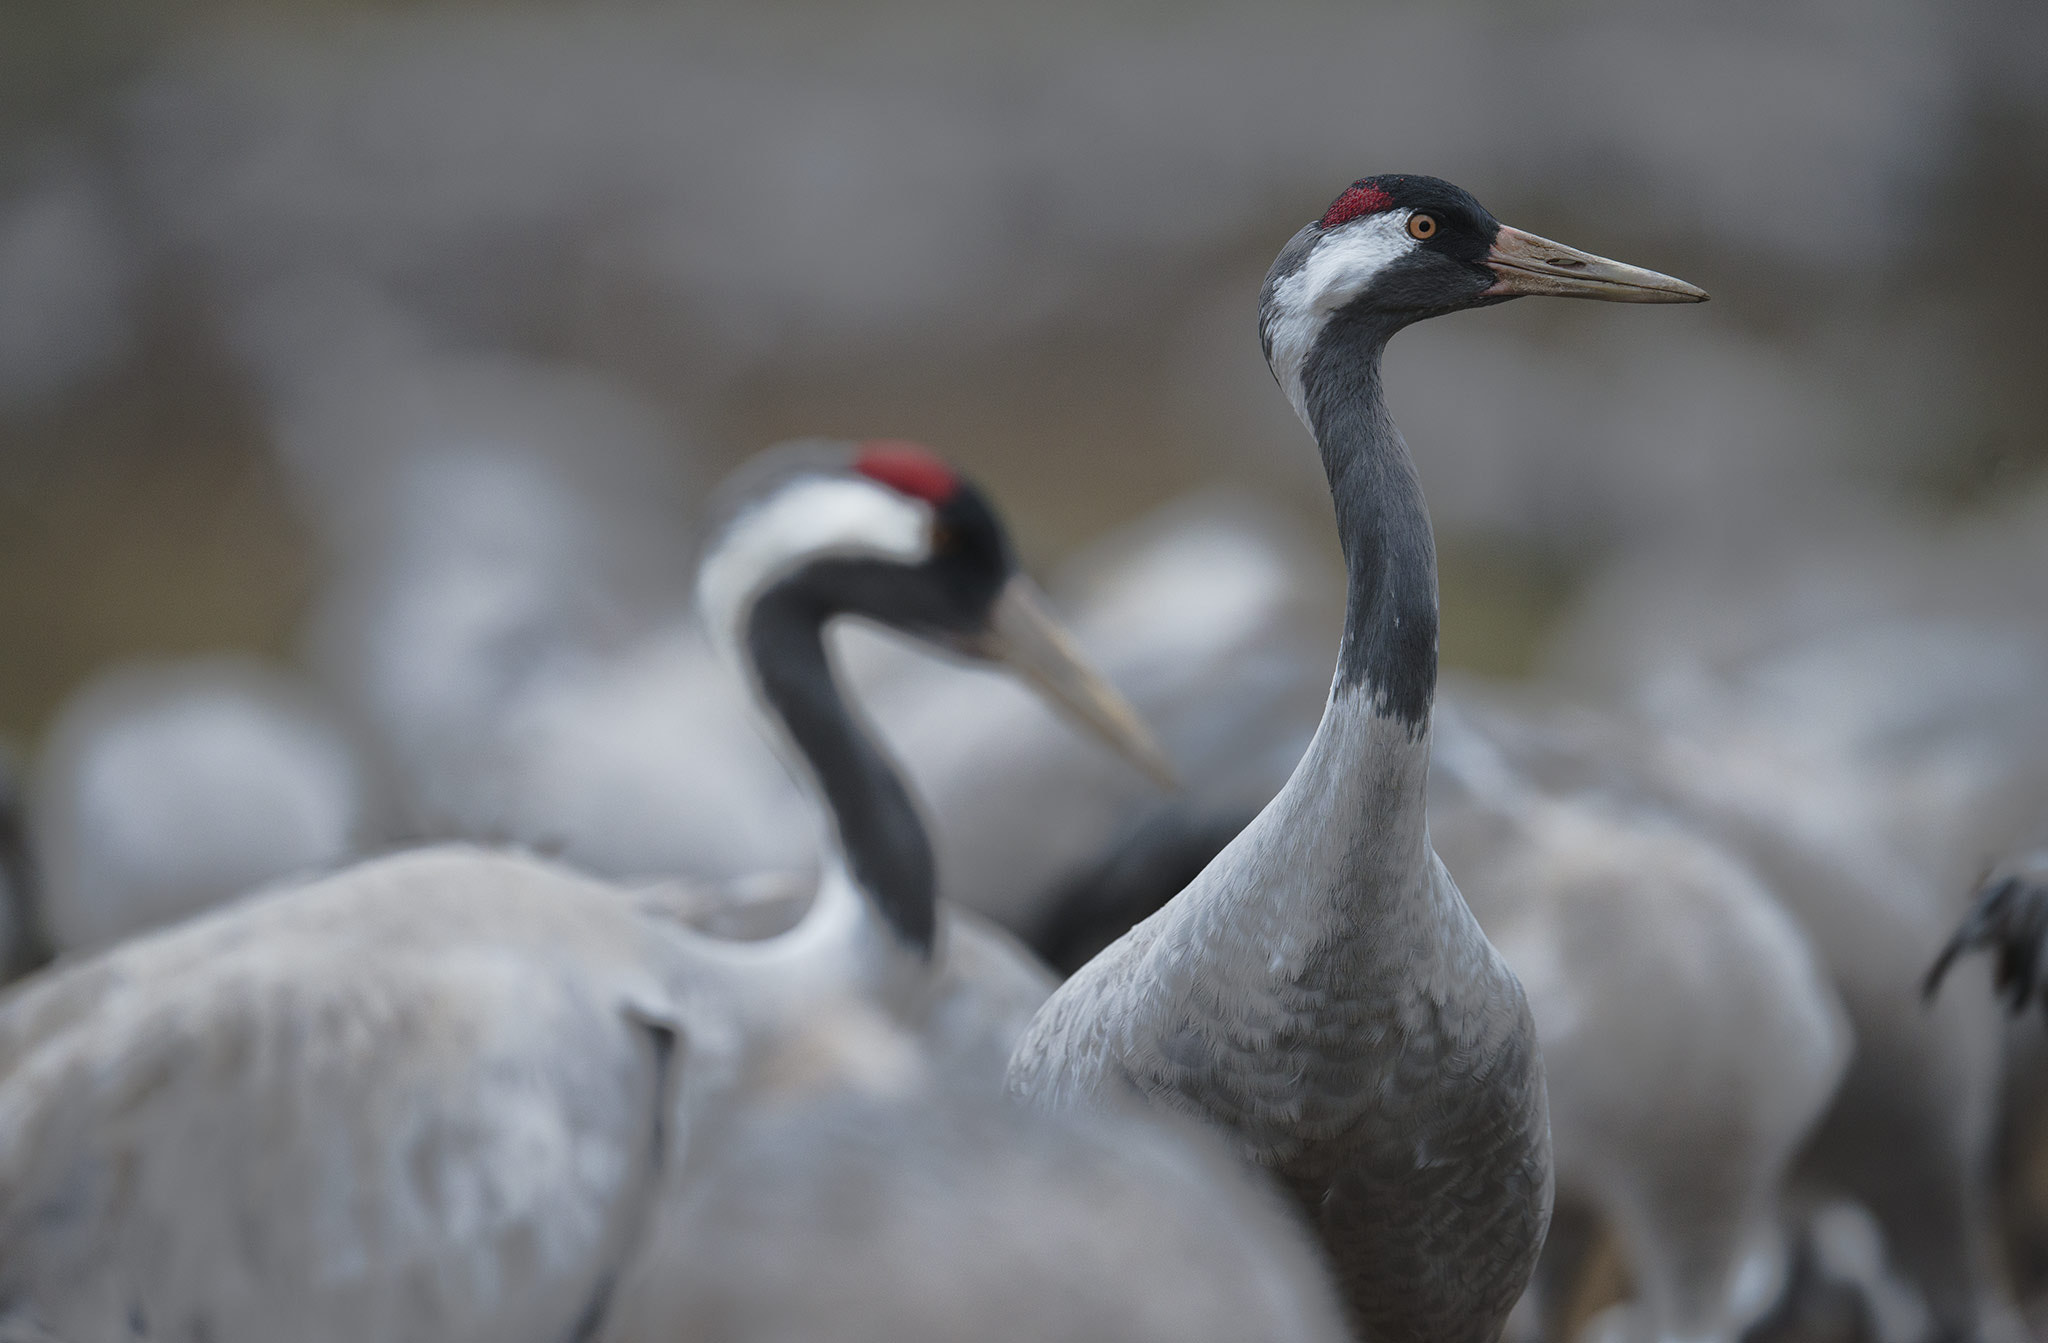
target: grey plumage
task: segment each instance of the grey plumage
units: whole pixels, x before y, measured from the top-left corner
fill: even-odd
[[[1323,1235],[1344,1293],[1372,1338],[1492,1339],[1521,1290],[1541,1239],[1550,1201],[1549,1139],[1533,1025],[1520,989],[1429,848],[1419,805],[1428,742],[1337,697],[1303,764],[1278,797],[1186,891],[1073,976],[1036,1019],[1011,1064],[1011,1086],[1052,1107],[1102,1100],[1129,1084],[1156,1101],[1223,1126],[1243,1156],[1276,1172]]]
[[[1899,1271],[1924,1295],[1938,1327],[1966,1338],[2010,1339],[2017,1324],[1999,1274],[1986,1185],[2002,1060],[1996,1006],[1982,994],[1951,993],[1926,1006],[1917,991],[1930,959],[1954,927],[1953,896],[1929,880],[1929,855],[1910,842],[1908,826],[1889,807],[1915,795],[1906,761],[1888,752],[1776,713],[1778,697],[1752,681],[1742,695],[1710,682],[1651,725],[1576,712],[1525,724],[1528,767],[1554,782],[1598,776],[1656,799],[1744,858],[1797,920],[1824,962],[1850,1018],[1856,1045],[1843,1084],[1799,1163],[1797,1179],[1853,1196],[1878,1218]],[[1942,698],[1931,686],[1882,699],[1917,716]],[[1952,746],[1941,733],[1909,732],[1893,740],[1938,757]],[[1932,816],[1921,815],[1910,829],[1939,830]],[[1858,729],[1872,726],[1848,711]]]
[[[718,1147],[719,1161],[659,1206],[662,1223],[626,1281],[606,1343],[944,1343],[973,1338],[1026,1338],[1051,1343],[1336,1343],[1344,1337],[1341,1312],[1314,1246],[1278,1195],[1195,1126],[1144,1113],[1046,1115],[921,1061],[886,1024],[858,1013],[816,1022],[755,1068],[747,1108],[704,1139]]]
[[[1494,732],[1520,716],[1467,693],[1437,706],[1430,814],[1432,837],[1488,934],[1523,980],[1537,1023],[1547,1072],[1559,1197],[1592,1207],[1617,1236],[1629,1269],[1632,1298],[1603,1339],[1732,1343],[1769,1308],[1789,1276],[1781,1194],[1791,1163],[1831,1100],[1848,1061],[1850,1036],[1842,1006],[1803,932],[1741,860],[1668,812],[1604,789],[1548,790],[1525,778],[1495,742]]]
[[[1996,1002],[1977,984],[1957,984],[1926,1005],[1918,990],[1931,960],[1953,933],[1986,862],[2035,842],[2048,787],[2048,703],[2039,690],[2048,658],[2043,612],[2041,499],[2019,500],[1968,521],[1881,514],[1855,526],[1801,527],[1773,543],[1745,536],[1726,550],[1684,545],[1606,573],[1555,646],[1640,715],[1610,758],[1631,760],[1631,786],[1653,791],[1743,854],[1800,921],[1830,968],[1857,1035],[1849,1077],[1802,1164],[1801,1177],[1850,1194],[1877,1216],[1898,1272],[1924,1296],[1942,1337],[2003,1340],[2024,1336],[2000,1262],[1990,1181],[2008,1039]]]
[[[930,990],[922,1011],[921,1035],[926,1048],[957,1084],[999,1091],[1010,1053],[1037,1010],[1056,987],[1058,980],[1034,954],[1003,927],[973,911],[941,903],[936,912],[937,938]],[[788,932],[801,922],[816,898],[815,881],[793,874],[765,874],[761,877],[728,883],[670,880],[638,892],[668,915],[710,936],[742,941],[762,941]]]
[[[1011,1061],[1015,1090],[1053,1107],[1097,1103],[1125,1088],[1223,1127],[1246,1157],[1270,1169],[1296,1195],[1322,1236],[1356,1328],[1377,1342],[1492,1343],[1528,1280],[1551,1211],[1552,1171],[1542,1065],[1523,988],[1484,934],[1430,845],[1425,810],[1437,627],[1435,550],[1415,466],[1383,403],[1379,367],[1386,342],[1410,322],[1530,291],[1646,301],[1695,301],[1705,294],[1681,282],[1577,252],[1558,274],[1537,258],[1569,250],[1504,228],[1465,192],[1429,177],[1364,179],[1282,250],[1261,292],[1260,335],[1273,374],[1320,446],[1350,584],[1337,673],[1315,739],[1280,793],[1187,889],[1080,970],[1042,1009]]]
[[[676,1104],[665,1042],[681,1024],[676,929],[601,886],[539,863],[446,849],[379,861],[322,883],[230,906],[22,985],[0,1011],[0,1313],[78,1340],[180,1332],[221,1340],[415,1337],[552,1340],[567,1336],[640,1233],[640,1191],[664,1156],[663,1119]],[[691,1070],[716,1072],[716,1014],[694,1014]]]

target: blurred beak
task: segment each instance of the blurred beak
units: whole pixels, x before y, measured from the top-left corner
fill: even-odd
[[[1482,296],[1487,297],[1543,295],[1636,303],[1685,303],[1705,301],[1709,296],[1699,288],[1674,277],[1597,256],[1503,225],[1485,261],[1499,278]]]
[[[963,651],[1014,670],[1081,726],[1164,788],[1178,787],[1172,766],[1133,706],[1083,658],[1071,636],[1052,615],[1042,591],[1029,579],[1019,574],[1008,581],[997,597],[987,630],[962,642]]]

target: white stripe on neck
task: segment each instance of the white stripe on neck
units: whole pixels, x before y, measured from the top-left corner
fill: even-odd
[[[1322,238],[1299,268],[1274,287],[1266,328],[1271,351],[1269,365],[1298,416],[1314,432],[1305,399],[1301,368],[1331,315],[1367,289],[1386,266],[1413,250],[1417,244],[1405,233],[1409,211],[1395,208],[1345,225]]]

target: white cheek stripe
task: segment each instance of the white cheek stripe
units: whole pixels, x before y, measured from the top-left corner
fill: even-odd
[[[1340,227],[1321,241],[1301,267],[1275,287],[1266,328],[1271,346],[1270,366],[1298,416],[1311,428],[1300,369],[1330,315],[1367,289],[1387,265],[1414,250],[1417,245],[1406,233],[1407,210],[1389,210]]]
[[[698,604],[708,633],[737,653],[741,622],[757,595],[802,565],[824,558],[875,558],[914,566],[930,557],[932,516],[928,506],[873,483],[847,478],[822,477],[799,480],[737,516],[714,551],[706,556],[698,577]]]

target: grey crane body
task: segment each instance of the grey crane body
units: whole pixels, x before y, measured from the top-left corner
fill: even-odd
[[[1402,806],[1405,792],[1422,788],[1428,742],[1403,726],[1337,698],[1300,769],[1274,802],[1175,900],[1081,970],[1047,1005],[1012,1062],[1011,1081],[1044,1103],[1102,1102],[1122,1085],[1225,1128],[1247,1158],[1271,1169],[1299,1199],[1328,1246],[1340,1284],[1372,1337],[1492,1340],[1522,1287],[1540,1244],[1550,1205],[1549,1139],[1535,1034],[1519,984],[1487,941],[1430,847],[1419,814]],[[1400,745],[1397,761],[1384,772],[1351,770],[1361,744]],[[1262,887],[1262,873],[1294,873],[1284,892]],[[1376,1302],[1394,1303],[1398,1318],[1372,1311]],[[1444,1265],[1469,1265],[1470,1276],[1438,1271]]]
[[[1374,1342],[1493,1343],[1528,1279],[1551,1212],[1552,1177],[1543,1075],[1526,998],[1431,849],[1425,817],[1430,715],[1436,680],[1436,568],[1430,526],[1413,462],[1383,403],[1379,363],[1388,338],[1415,320],[1534,291],[1669,302],[1704,297],[1689,286],[1507,230],[1459,188],[1424,177],[1364,178],[1285,247],[1268,275],[1261,301],[1261,337],[1275,377],[1320,444],[1350,583],[1339,663],[1322,722],[1305,756],[1279,794],[1186,890],[1083,968],[1049,1000],[1011,1061],[1012,1088],[1049,1105],[1100,1103],[1126,1083],[1153,1100],[1215,1123],[1297,1195],[1320,1233],[1357,1329]]]
[[[1412,463],[1378,400],[1377,344],[1365,351],[1366,403],[1327,414],[1324,449],[1352,578],[1340,667],[1323,721],[1301,764],[1273,802],[1180,896],[1083,969],[1058,993],[1013,1062],[1012,1081],[1042,1099],[1099,1095],[1118,1080],[1229,1130],[1247,1157],[1269,1168],[1300,1198],[1331,1249],[1334,1270],[1372,1337],[1491,1340],[1520,1292],[1541,1242],[1551,1198],[1548,1128],[1534,1030],[1520,986],[1486,938],[1429,845],[1422,804],[1429,760],[1428,716],[1436,650],[1434,554]]]

